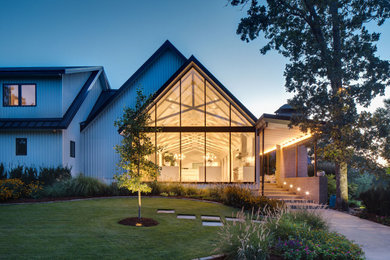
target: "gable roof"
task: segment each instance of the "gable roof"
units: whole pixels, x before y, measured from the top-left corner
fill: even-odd
[[[161,47],[159,47],[145,63],[125,82],[120,88],[115,91],[110,91],[110,93],[104,93],[102,97],[97,101],[94,107],[85,121],[81,123],[81,130],[88,126],[88,124],[92,121],[108,106],[127,89],[132,86],[135,81],[159,58],[162,54],[169,50],[173,51],[176,54],[184,61],[187,60],[183,54],[168,40],[166,40]]]
[[[257,119],[238,99],[209,71],[203,64],[192,55],[166,82],[156,91],[152,97],[154,101],[161,93],[165,91],[168,86],[170,86],[173,81],[182,73],[189,71],[193,66],[188,66],[192,63],[199,67],[199,69],[207,76],[214,82],[210,82],[215,88],[214,83],[221,89],[223,93],[227,95],[233,102],[232,104],[241,110],[247,115],[254,125]]]
[[[88,94],[88,90],[92,83],[96,81],[102,73],[104,74],[102,67],[87,67],[90,68],[94,68],[91,74],[65,113],[62,118],[0,118],[0,129],[66,129],[69,125],[84,101]],[[110,87],[107,85],[102,85],[105,87]]]

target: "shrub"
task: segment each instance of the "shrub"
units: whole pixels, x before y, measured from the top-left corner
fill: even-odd
[[[21,177],[21,179],[25,184],[29,184],[38,181],[38,176],[37,169],[33,167],[25,167],[23,173]]]
[[[8,179],[7,178],[7,171],[6,173],[5,168],[3,164],[4,163],[0,163],[0,180]]]
[[[378,188],[374,188],[366,191],[360,194],[360,197],[366,207],[367,212],[380,215],[383,216],[390,216],[390,189],[388,188],[384,188],[380,187]]]
[[[23,174],[23,171],[24,167],[22,166],[18,166],[10,170],[9,175],[9,179],[21,179]]]
[[[284,203],[281,201],[272,199],[262,196],[254,196],[250,190],[239,186],[225,186],[223,189],[222,202],[226,205],[244,209],[247,210],[262,211],[267,208],[267,210],[274,211],[280,208],[284,207]]]
[[[302,223],[306,225],[312,229],[328,230],[328,223],[324,220],[319,211],[320,207],[317,209],[303,209],[291,211],[289,213],[287,216],[289,217],[291,222],[296,223]]]
[[[97,179],[80,174],[77,177],[59,182],[57,182],[52,185],[45,188],[42,195],[49,197],[61,197],[84,196],[82,197],[89,196],[98,196],[107,195],[110,189],[108,185],[103,183]]]
[[[18,179],[9,179],[5,180],[0,180],[0,199],[1,201],[5,201],[11,199],[15,199],[32,197],[37,195],[40,189],[40,187],[38,183],[31,183],[26,185],[22,180]]]
[[[363,252],[360,247],[347,239],[344,236],[334,232],[330,232],[322,230],[298,230],[296,236],[287,240],[279,240],[275,247],[275,250],[286,259],[343,259],[347,260],[352,259],[363,259]]]
[[[286,209],[280,209],[276,211],[266,210],[261,218],[262,222],[256,223],[252,221],[253,215],[245,214],[241,211],[237,216],[242,220],[232,223],[226,223],[219,233],[219,238],[217,248],[219,252],[227,254],[228,258],[239,259],[268,259],[270,254],[280,256],[284,259],[362,259],[364,255],[360,247],[347,239],[343,236],[334,232],[329,232],[326,222],[320,215],[318,210],[310,210],[290,211]],[[260,219],[258,214],[255,219]],[[245,253],[240,255],[241,252]]]
[[[39,182],[43,184],[44,185],[51,185],[55,183],[56,182],[67,180],[71,178],[71,168],[58,166],[60,167],[44,167],[40,168],[39,178]]]
[[[223,227],[219,230],[218,235],[219,239],[215,246],[216,247],[215,251],[227,255],[227,259],[268,259],[272,242],[268,233],[262,226],[252,221],[253,218],[259,219],[259,215],[245,214],[242,211],[237,213],[236,217],[240,221],[228,222],[224,222]]]

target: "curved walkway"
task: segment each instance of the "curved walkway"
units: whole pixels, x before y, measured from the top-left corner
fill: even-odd
[[[348,239],[353,240],[362,247],[368,260],[386,260],[390,259],[390,227],[353,216],[349,214],[333,210],[321,210],[323,215],[329,222],[331,230],[336,231],[346,236]]]

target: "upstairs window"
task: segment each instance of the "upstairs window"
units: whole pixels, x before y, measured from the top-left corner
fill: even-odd
[[[3,106],[36,106],[36,85],[34,84],[4,84],[3,87]]]
[[[71,158],[75,158],[75,142],[74,141],[70,141],[70,156]]]
[[[16,138],[16,155],[19,156],[26,156],[27,154],[27,138]]]

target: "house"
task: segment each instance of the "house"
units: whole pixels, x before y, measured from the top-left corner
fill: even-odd
[[[1,97],[2,103],[0,111],[0,160],[7,168],[18,165],[51,166],[63,165],[72,167],[72,174],[83,173],[110,182],[117,171],[116,165],[119,159],[113,147],[121,142],[121,137],[114,125],[114,121],[122,116],[124,107],[135,104],[137,87],[141,87],[146,95],[152,95],[153,101],[148,110],[152,119],[151,125],[162,128],[158,133],[149,133],[153,142],[163,149],[150,157],[162,168],[158,181],[190,183],[246,183],[263,186],[267,178],[281,186],[286,185],[294,190],[298,185],[306,195],[310,195],[313,200],[320,201],[321,178],[307,178],[307,149],[304,144],[311,140],[311,134],[302,133],[298,128],[288,128],[292,111],[290,107],[283,106],[274,114],[264,114],[258,119],[193,56],[186,58],[168,40],[118,89],[111,89],[102,67],[0,68]]]

